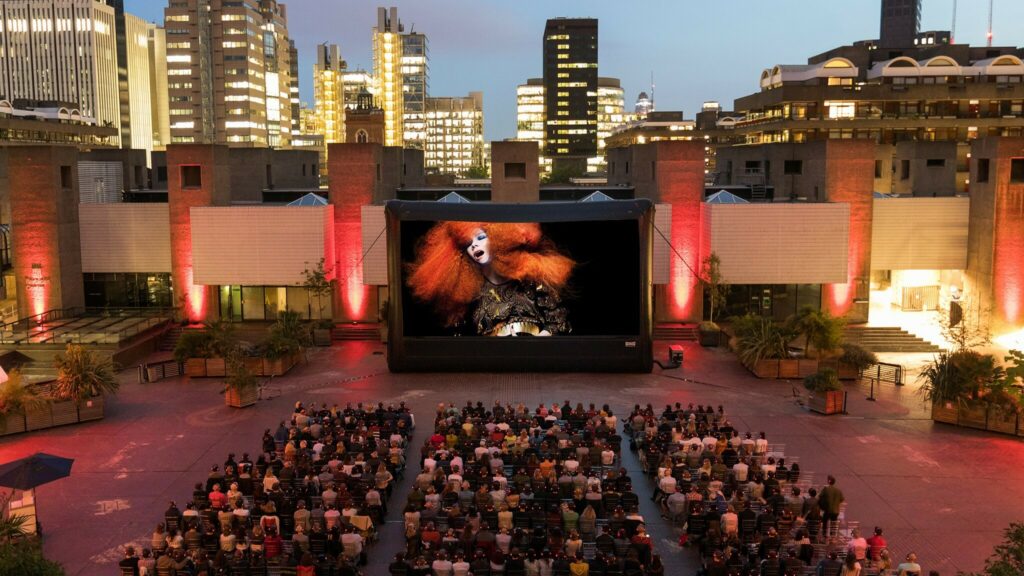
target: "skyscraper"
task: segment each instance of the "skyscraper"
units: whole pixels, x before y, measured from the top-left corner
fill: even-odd
[[[384,124],[384,145],[389,146],[402,146],[404,137],[403,119],[405,111],[401,62],[403,52],[402,45],[403,39],[402,34],[403,28],[398,18],[397,7],[388,9],[382,7],[378,9],[378,20],[373,32],[373,62],[374,76],[377,87],[377,105],[383,110]]]
[[[150,152],[156,147],[157,132],[167,123],[166,74],[161,79],[154,71],[155,67],[164,60],[162,29],[130,14],[124,14],[123,19],[125,40],[124,45],[125,63],[121,66],[125,73],[122,83],[122,96],[126,97],[126,106],[122,104],[122,147],[140,149]],[[155,88],[153,82],[159,83]]]
[[[340,51],[337,45],[322,44],[317,47],[317,61],[314,67],[314,88],[316,119],[316,123],[327,144],[340,142],[344,142],[345,132],[345,108],[343,84],[342,77],[345,71],[345,64],[340,55]]]
[[[635,103],[634,112],[640,119],[645,118],[653,109],[653,102],[645,91],[641,91]]]
[[[342,76],[342,80],[344,99],[344,105],[347,111],[357,108],[359,104],[359,97],[364,91],[372,94],[375,90],[373,74],[365,70],[352,70],[343,72]]]
[[[291,77],[292,67],[285,8],[275,0],[175,0],[165,9],[171,141],[177,143],[203,142],[250,146],[288,147],[292,130]]]
[[[921,0],[881,0],[881,15],[879,45],[884,48],[911,48],[914,44],[914,40],[920,28],[921,6]]]
[[[560,165],[571,165],[581,171],[585,169],[586,159],[597,155],[598,59],[598,20],[588,18],[575,19],[558,18],[548,20],[545,27],[543,47],[543,67],[546,155],[552,159],[556,168]]]
[[[425,102],[425,137],[424,165],[426,169],[445,174],[464,175],[471,167],[484,167],[483,112],[483,92],[471,92],[465,97],[428,97]]]
[[[166,57],[166,37],[164,28],[155,26],[148,28],[149,40],[148,44],[150,67],[150,100],[153,117],[152,123],[153,129],[153,150],[163,150],[170,142],[168,88],[168,81]]]
[[[121,128],[115,13],[114,8],[99,0],[4,0],[0,5],[0,94],[9,99],[25,99],[66,103],[77,107],[82,117],[92,119],[97,125]],[[120,136],[114,141],[120,145]]]
[[[403,140],[406,147],[423,149],[426,137],[425,110],[425,100],[428,95],[428,47],[426,34],[410,32],[402,35],[402,49],[401,68],[403,99]]]

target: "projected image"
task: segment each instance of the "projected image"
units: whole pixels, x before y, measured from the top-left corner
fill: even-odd
[[[636,222],[503,223],[450,221],[438,222],[403,221],[402,236],[404,332],[406,336],[552,337],[575,335],[633,334],[637,332],[638,288],[638,243]]]

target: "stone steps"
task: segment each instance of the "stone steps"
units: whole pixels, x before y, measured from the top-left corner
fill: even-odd
[[[844,337],[847,342],[857,344],[870,351],[875,352],[934,353],[942,351],[940,347],[936,345],[897,327],[880,327],[850,326],[845,329]]]

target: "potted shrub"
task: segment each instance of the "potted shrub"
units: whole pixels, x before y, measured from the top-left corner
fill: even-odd
[[[256,378],[250,371],[240,353],[234,352],[227,358],[228,370],[228,376],[225,381],[225,404],[232,407],[241,408],[254,405],[258,398],[258,382]]]
[[[843,354],[839,357],[837,370],[839,379],[858,379],[863,371],[878,363],[877,356],[873,353],[856,344],[850,343],[842,343]]]
[[[63,355],[58,355],[56,359],[57,377],[53,389],[55,399],[69,402],[73,410],[73,418],[70,422],[103,418],[103,395],[116,393],[119,388],[119,383],[116,376],[116,367],[110,357],[76,344],[68,344]],[[62,403],[58,402],[53,405],[54,424],[70,423],[62,420],[58,421],[60,414],[56,408]]]
[[[809,307],[804,307],[795,315],[788,320],[789,329],[797,336],[802,336],[805,341],[805,357],[810,358],[827,356],[830,352],[840,348],[845,320],[840,317],[834,317],[826,311],[819,310]]]
[[[779,376],[779,361],[788,355],[786,334],[769,319],[763,318],[745,318],[736,323],[737,333],[737,354],[741,362],[759,378],[774,378]]]
[[[26,413],[31,411],[48,410],[49,398],[39,393],[37,388],[26,385],[20,372],[13,369],[7,376],[6,380],[0,383],[0,435],[12,434],[26,431]]]
[[[960,350],[951,353],[941,352],[922,372],[919,378],[922,384],[920,390],[925,400],[932,403],[932,418],[936,421],[983,429],[987,426],[987,412],[985,404],[980,400],[988,388],[1004,379],[1005,373],[998,365],[995,358],[990,355],[984,355],[972,350]]]
[[[173,354],[176,361],[184,364],[185,374],[191,377],[206,377],[206,359],[212,356],[212,338],[205,330],[193,329],[186,329],[182,333],[175,347]]]
[[[281,313],[277,321],[270,329],[270,334],[261,347],[265,363],[264,375],[283,375],[296,363],[302,348],[310,343],[311,339],[309,329],[301,321],[298,313],[290,310]]]
[[[806,377],[803,382],[806,389],[810,392],[808,405],[811,410],[826,415],[841,413],[845,413],[846,394],[839,381],[836,371],[828,368],[817,373]]]
[[[1003,381],[992,386],[982,398],[987,407],[986,430],[1007,434],[1016,434],[1018,430],[1018,421],[1021,410],[1021,402],[1020,389],[1008,385]]]
[[[698,330],[699,342],[701,346],[710,347],[716,347],[720,344],[721,329],[714,321],[703,321],[698,324]]]
[[[330,346],[332,339],[333,320],[324,317],[325,300],[329,302],[334,290],[335,280],[328,278],[330,271],[325,268],[325,259],[321,258],[315,267],[309,269],[307,261],[307,268],[303,271],[304,281],[303,285],[307,290],[311,298],[315,298],[319,312],[318,319],[313,323],[312,342],[317,346]]]

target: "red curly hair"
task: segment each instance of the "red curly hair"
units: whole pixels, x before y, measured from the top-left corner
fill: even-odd
[[[407,283],[416,299],[433,304],[448,326],[456,325],[464,316],[467,308],[478,296],[485,280],[479,265],[471,261],[465,249],[469,246],[477,229],[482,229],[488,236],[492,267],[497,274],[511,280],[541,284],[556,297],[564,289],[576,262],[560,252],[553,243],[542,235],[539,225],[534,223],[493,223],[446,221],[437,223],[417,244],[415,261],[407,265]]]

